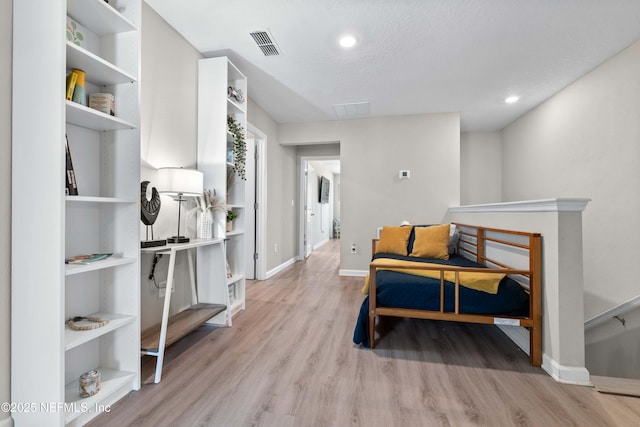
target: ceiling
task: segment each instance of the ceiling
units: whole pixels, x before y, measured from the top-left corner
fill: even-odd
[[[500,129],[640,38],[640,0],[287,0],[145,0],[149,5],[206,57],[226,55],[246,74],[249,84],[248,95],[278,123],[311,122],[341,119],[333,106],[337,104],[370,103],[355,112],[370,117],[447,112],[460,112],[462,129],[468,131],[487,131]],[[257,30],[268,31],[281,55],[265,57],[249,34]],[[357,37],[358,45],[349,49],[340,48],[336,40],[346,32]],[[520,102],[505,105],[504,99],[512,94],[520,95]]]
[[[327,170],[333,174],[337,175],[341,173],[341,160],[315,160],[308,163],[315,169],[319,167]]]

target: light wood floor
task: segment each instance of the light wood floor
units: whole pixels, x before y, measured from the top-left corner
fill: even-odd
[[[374,351],[354,346],[350,340],[362,298],[360,291],[363,278],[338,277],[339,253],[337,241],[332,241],[315,252],[307,261],[298,263],[269,280],[248,283],[246,311],[234,317],[232,328],[202,328],[171,347],[160,384],[152,384],[152,363],[143,362],[144,384],[140,391],[131,393],[93,421],[91,426],[272,426],[276,427],[335,426],[634,426],[640,425],[640,399],[599,393],[592,388],[558,384],[540,369],[531,367],[526,356],[494,326],[458,324],[437,321],[384,319],[377,328],[382,337]]]

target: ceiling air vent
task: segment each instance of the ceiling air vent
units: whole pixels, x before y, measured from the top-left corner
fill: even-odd
[[[250,33],[252,37],[265,56],[275,56],[280,55],[280,53],[268,31],[255,31]]]
[[[370,110],[370,102],[356,102],[358,103],[338,104],[333,105],[334,112],[338,119],[350,119],[361,118],[369,116]]]

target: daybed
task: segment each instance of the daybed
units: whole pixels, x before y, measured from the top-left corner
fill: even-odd
[[[383,227],[380,239],[372,239],[373,257],[363,293],[368,295],[363,302],[354,333],[354,343],[375,348],[375,316],[389,316],[527,327],[530,333],[530,363],[535,366],[541,366],[541,234],[459,224],[442,224],[434,226]],[[455,227],[455,233],[449,231]]]

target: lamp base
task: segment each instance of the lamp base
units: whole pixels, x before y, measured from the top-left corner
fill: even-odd
[[[186,243],[190,241],[190,238],[183,236],[174,236],[166,238],[167,242],[168,243]]]
[[[160,246],[164,246],[168,243],[166,239],[162,239],[160,240],[151,240],[141,241],[141,248],[155,247]]]

